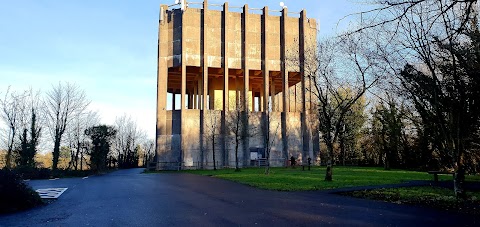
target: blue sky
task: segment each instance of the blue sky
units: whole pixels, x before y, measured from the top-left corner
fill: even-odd
[[[99,111],[103,123],[113,124],[115,117],[125,113],[132,116],[152,139],[155,134],[157,34],[158,10],[160,4],[172,4],[175,0],[143,0],[139,1],[129,0],[14,0],[16,1],[0,1],[0,95],[4,95],[9,85],[12,90],[22,90],[31,87],[36,90],[46,91],[60,81],[75,83],[85,90],[91,102],[90,109]],[[320,36],[332,35],[339,20],[348,14],[360,11],[361,5],[356,4],[351,0],[285,0],[290,12],[298,12],[303,8],[307,9],[307,17],[317,19],[321,25]],[[266,5],[271,9],[280,9],[278,0],[230,0],[230,6],[240,6],[247,4],[252,8],[260,8]],[[209,3],[221,4],[225,1],[210,0]],[[349,21],[344,21],[339,27],[344,27]]]

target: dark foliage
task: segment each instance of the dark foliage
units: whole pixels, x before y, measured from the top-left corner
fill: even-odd
[[[115,135],[116,131],[113,127],[105,125],[98,125],[100,126],[95,126],[88,128],[85,132],[86,135],[90,137],[93,146],[91,150],[89,151],[91,164],[90,165],[91,170],[97,172],[106,171],[108,159],[107,158],[110,151],[110,142]]]
[[[139,147],[137,146],[133,151],[129,151],[125,154],[120,154],[119,157],[119,164],[118,162],[119,168],[136,168],[138,167],[139,159]]]
[[[44,204],[37,193],[27,185],[23,181],[21,177],[10,170],[6,169],[2,169],[0,172],[0,213],[11,212],[27,209],[39,205]]]
[[[37,124],[37,116],[34,109],[32,109],[30,133],[30,138],[27,137],[28,132],[27,128],[23,129],[23,133],[20,138],[21,147],[17,150],[18,154],[17,163],[19,166],[32,168],[35,167],[35,162],[34,158],[37,151],[37,147],[39,140],[41,129]]]
[[[52,177],[52,170],[48,168],[34,168],[27,166],[20,166],[12,170],[22,178],[23,179],[48,179]]]

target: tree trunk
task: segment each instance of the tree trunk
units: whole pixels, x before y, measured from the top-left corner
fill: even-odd
[[[53,156],[52,165],[52,170],[57,170],[58,163],[59,159],[60,149],[60,140],[59,138],[55,138],[54,146],[54,150],[52,156]]]
[[[386,170],[390,170],[390,156],[389,151],[385,151],[384,154],[384,169]]]
[[[80,161],[80,170],[83,170],[83,155],[84,157],[83,152],[81,152]]]
[[[327,162],[327,167],[326,172],[325,181],[332,181],[333,179],[333,159],[334,155],[333,150],[333,144],[328,142],[327,143],[327,148],[329,155],[330,156],[328,161]]]
[[[215,149],[215,138],[213,135],[212,140],[212,146],[213,162],[214,170],[218,170],[216,168],[216,164]]]
[[[346,153],[345,148],[345,141],[343,135],[342,136],[340,140],[340,146],[342,157],[342,165],[345,166]]]
[[[454,191],[457,198],[458,199],[465,199],[466,197],[466,193],[464,187],[465,176],[465,172],[463,167],[461,167],[455,172],[454,177]]]
[[[455,167],[454,182],[454,191],[457,198],[458,199],[466,199],[466,192],[464,188],[465,174],[464,161],[464,157],[463,152],[460,151],[460,154],[457,156],[459,157]]]
[[[238,136],[236,136],[235,152],[235,171],[238,172],[240,171],[239,165],[238,152],[238,142],[239,144]]]
[[[326,174],[325,179],[325,181],[332,181],[333,179],[333,167],[331,163],[333,162],[330,159],[327,164]]]
[[[9,169],[13,166],[11,166],[12,162],[12,156],[14,140],[16,135],[15,130],[11,130],[14,131],[12,134],[11,140],[7,151],[6,158],[6,168]]]
[[[266,160],[266,162],[265,175],[269,175],[270,171],[270,166],[269,157],[267,157]]]

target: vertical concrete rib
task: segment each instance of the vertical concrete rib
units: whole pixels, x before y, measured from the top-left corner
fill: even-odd
[[[207,109],[208,95],[208,54],[209,56],[207,49],[208,51],[207,45],[208,47],[208,22],[207,24],[208,18],[208,1],[204,0],[203,7],[203,13],[202,17],[203,21],[202,28],[202,37],[203,35],[202,44],[202,70],[203,68],[202,75],[203,80],[202,93],[202,109],[205,110]]]
[[[248,33],[249,29],[248,22],[248,13],[249,15],[248,5],[244,5],[244,14],[243,12],[244,20],[243,27],[244,33],[243,40],[244,44],[243,53],[242,59],[243,57],[243,75],[244,79],[243,94],[243,102],[242,104],[245,111],[249,110],[248,102],[249,82],[249,61],[248,57],[249,53],[248,54],[249,44],[249,38]]]
[[[280,44],[281,50],[281,63],[282,81],[283,97],[282,95],[283,108],[283,112],[289,112],[290,110],[289,94],[288,73],[286,63],[286,28],[287,30],[286,25],[288,14],[288,10],[287,8],[283,8],[282,12],[280,34],[281,32],[280,42],[282,43]]]
[[[186,45],[186,28],[185,24],[186,20],[185,18],[187,13],[186,9],[182,14],[182,29],[181,47],[182,51],[181,58],[181,106],[180,110],[182,110],[186,109],[186,53],[185,49]],[[182,116],[182,120],[183,122],[183,118]]]
[[[289,84],[288,79],[288,72],[286,66],[286,27],[288,12],[286,6],[282,11],[281,21],[280,26],[281,26],[280,31],[281,36],[280,38],[281,54],[280,52],[281,60],[282,87],[282,118],[281,116],[283,151],[283,158],[288,158],[289,154],[288,155],[289,145],[289,139],[287,119],[289,119],[288,114],[290,110]]]
[[[264,7],[262,17],[262,50],[262,65],[263,87],[263,111],[266,112],[270,111],[269,109],[270,81],[269,74],[269,70],[267,62],[267,50],[268,50],[267,46],[268,26],[267,28],[268,7]]]
[[[222,137],[223,139],[222,143],[223,159],[223,166],[229,166],[229,157],[227,149],[227,135],[228,135],[226,122],[227,114],[229,110],[229,86],[228,53],[228,28],[230,27],[228,19],[228,2],[225,2],[223,6],[222,18],[223,20],[222,28],[223,48],[222,52],[223,78],[224,78],[223,85],[224,90],[223,93],[223,108],[221,122]]]
[[[187,39],[186,32],[186,16],[188,13],[188,9],[184,9],[186,10],[182,12],[181,31],[182,31],[181,38],[181,48],[182,52],[181,57],[181,94],[180,123],[180,142],[181,148],[179,157],[177,161],[184,162],[184,152],[186,145],[185,135],[187,130],[185,126],[186,121],[186,63],[186,37]]]
[[[301,81],[301,101],[302,99],[301,106],[301,119],[302,141],[302,156],[304,160],[310,153],[310,144],[311,140],[309,127],[307,124],[307,116],[306,105],[305,94],[306,90],[305,83],[305,42],[306,20],[306,11],[302,10],[300,14],[299,27],[299,58],[299,62]],[[309,157],[313,159],[315,157]]]
[[[242,38],[243,42],[242,51],[242,64],[244,84],[242,93],[243,93],[242,103],[243,113],[243,120],[244,118],[243,124],[246,124],[248,126],[249,122],[247,121],[248,117],[248,101],[249,79],[248,51],[246,50],[249,48],[248,29],[248,19],[249,11],[248,6],[249,5],[245,4],[243,10],[242,21],[243,19],[242,28],[243,33]],[[243,142],[243,164],[244,166],[248,165],[249,157],[249,139],[245,139]],[[245,136],[247,132],[247,127],[243,127],[244,128],[243,132]]]
[[[222,30],[223,34],[223,38],[222,43],[223,41],[224,46],[222,54],[223,60],[223,68],[224,72],[223,73],[224,79],[223,106],[223,110],[228,112],[229,108],[229,88],[228,90],[229,85],[228,56],[228,28],[230,27],[228,21],[228,2],[225,2],[223,8],[223,26]]]
[[[160,5],[158,40],[157,59],[157,111],[156,134],[156,155],[155,160],[158,162],[164,160],[165,153],[167,152],[165,149],[165,141],[162,140],[166,132],[166,120],[167,98],[167,90],[168,68],[167,64],[168,48],[168,35],[163,33],[168,32],[168,29],[162,28],[169,25],[166,22],[166,10],[169,8],[165,5]]]
[[[301,83],[301,98],[302,102],[301,107],[301,112],[305,113],[306,111],[306,103],[305,96],[306,98],[305,91],[306,93],[305,80],[305,40],[306,18],[306,11],[302,10],[300,14],[299,27],[299,56]]]

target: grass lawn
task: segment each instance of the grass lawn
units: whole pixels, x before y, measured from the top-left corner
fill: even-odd
[[[367,167],[345,167],[335,166],[333,169],[333,181],[330,182],[324,181],[326,167],[315,167],[310,171],[302,171],[301,166],[294,169],[288,168],[271,168],[270,175],[264,175],[264,168],[249,168],[243,169],[239,172],[235,172],[233,169],[207,170],[187,170],[179,172],[205,175],[230,180],[244,184],[264,189],[284,191],[294,191],[317,190],[359,186],[389,184],[393,184],[416,180],[433,180],[433,176],[424,172],[420,172],[401,170],[383,170],[383,168]],[[439,175],[439,180],[451,180],[453,176]],[[466,180],[473,180],[480,181],[480,176],[470,177],[469,175]]]
[[[467,192],[467,200],[457,200],[452,189],[450,189],[439,187],[426,186],[422,187],[395,188],[385,189],[381,189],[347,192],[341,194],[356,197],[379,200],[401,204],[412,204],[438,208],[444,210],[452,210],[464,213],[479,215],[480,213],[480,192]]]

